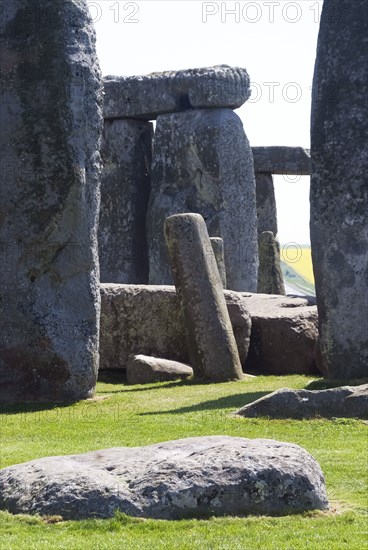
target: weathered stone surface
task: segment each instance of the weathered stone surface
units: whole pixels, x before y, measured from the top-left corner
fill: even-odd
[[[178,112],[195,108],[226,108],[237,109],[250,98],[250,81],[247,71],[243,68],[221,65],[212,67],[155,73],[143,76],[133,76],[127,77],[109,76],[104,79],[105,102],[104,113],[104,118],[139,118],[147,120],[156,119],[158,115],[167,113]]]
[[[172,280],[163,233],[164,221],[170,215],[186,212],[195,212],[203,215],[210,236],[219,237],[224,239],[227,279],[227,287],[232,290],[257,291],[258,256],[255,183],[251,150],[239,117],[229,109],[210,109],[160,116],[157,121],[152,168],[152,189],[147,221],[150,273],[149,277],[150,284],[172,284]]]
[[[71,400],[89,397],[94,390],[98,366],[99,318],[100,304],[97,244],[97,222],[99,206],[100,162],[99,150],[102,127],[102,94],[99,68],[95,50],[95,34],[85,1],[69,0],[44,0],[39,10],[33,0],[9,0],[1,11],[0,34],[2,88],[0,154],[1,158],[0,207],[0,239],[2,250],[0,273],[1,304],[0,313],[0,400],[7,402],[33,400],[40,401]]]
[[[275,194],[273,181],[273,177],[271,173],[261,173],[259,172],[255,174],[256,184],[257,221],[258,235],[265,231],[272,231],[276,237],[278,232],[277,217],[277,212]]]
[[[276,391],[253,402],[241,408],[236,414],[245,417],[258,417],[267,416],[273,418],[282,418],[305,419],[317,417],[323,417],[327,418],[336,417],[353,417],[357,418],[368,419],[368,384],[357,386],[348,386],[318,391],[283,389]]]
[[[311,141],[312,169],[310,202],[311,206],[311,242],[319,317],[321,367],[329,377],[338,379],[366,378],[368,371],[368,215],[368,194],[367,177],[368,155],[367,83],[368,79],[368,35],[367,0],[357,0],[352,3],[347,0],[325,0],[322,13],[313,86]]]
[[[317,372],[315,350],[318,337],[318,317],[316,305],[309,305],[308,299],[262,294],[254,294],[240,293],[252,317],[252,326],[251,339],[248,357],[245,368],[258,373],[279,374],[308,374]]]
[[[269,294],[274,294],[285,295],[285,287],[280,262],[280,246],[278,240],[275,239],[274,234],[270,231],[265,231],[259,235],[259,260],[258,283],[258,293]]]
[[[212,237],[210,240],[212,248],[216,261],[218,269],[224,290],[226,287],[226,270],[224,254],[224,246],[223,239],[216,237]]]
[[[140,354],[151,355],[185,363],[190,363],[184,333],[184,320],[182,312],[179,307],[177,295],[173,286],[116,285],[112,284],[102,284],[101,289],[100,369],[125,369],[130,355],[136,355]],[[244,305],[245,301],[236,292],[224,291],[227,306],[242,365],[244,365],[247,357],[251,330],[251,320],[248,312]]]
[[[184,314],[184,324],[190,363],[196,376],[219,381],[242,379],[243,375],[239,356],[223,292],[223,287],[204,220],[201,215],[186,213],[168,217],[165,221],[164,230],[170,263],[180,308]]]
[[[150,170],[152,155],[152,148],[153,128],[151,123],[134,120],[105,120],[102,147],[103,166],[101,188],[101,202],[99,232],[100,277],[102,282],[127,283],[148,284],[148,253],[147,248],[145,226],[150,190]]]
[[[180,379],[187,379],[193,376],[193,369],[187,365],[178,362],[160,358],[146,356],[141,354],[139,355],[131,356],[128,361],[126,371],[128,384],[143,384],[156,382],[169,381]]]
[[[311,171],[310,151],[301,147],[269,146],[267,147],[254,147],[252,148],[254,160],[254,169],[256,173],[261,172],[265,172],[273,174],[290,175],[310,175]]]
[[[279,515],[318,509],[328,509],[328,504],[324,477],[318,462],[306,451],[297,445],[264,439],[249,439],[225,436],[207,436],[165,442],[144,447],[132,448],[127,447],[107,449],[77,455],[43,458],[6,468],[0,471],[0,508],[15,513],[50,515],[62,515],[64,519],[103,518],[112,517],[117,509],[131,516],[161,519],[176,519],[227,515],[264,514]]]

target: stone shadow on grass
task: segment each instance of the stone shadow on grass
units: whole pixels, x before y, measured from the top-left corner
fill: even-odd
[[[170,414],[181,414],[193,412],[200,412],[221,409],[232,409],[236,410],[243,406],[248,404],[270,393],[269,391],[262,391],[260,392],[255,392],[236,394],[218,398],[213,400],[207,401],[176,409],[161,411],[155,411],[140,413],[139,416],[146,416]]]

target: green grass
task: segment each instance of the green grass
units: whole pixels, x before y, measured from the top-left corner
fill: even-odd
[[[2,407],[0,468],[44,456],[75,453],[115,446],[139,446],[167,440],[199,435],[224,434],[236,436],[270,438],[296,443],[307,449],[319,462],[325,474],[332,510],[326,513],[317,513],[276,518],[259,517],[172,521],[139,520],[119,514],[111,520],[70,521],[53,523],[53,519],[44,519],[27,516],[14,516],[0,511],[0,550],[67,549],[192,549],[319,549],[368,549],[366,506],[367,507],[368,430],[366,422],[348,419],[302,421],[234,418],[230,414],[241,406],[280,387],[303,388],[312,382],[311,378],[300,376],[279,377],[271,376],[224,384],[211,384],[188,382],[165,383],[146,386],[124,386],[119,379],[106,379],[98,383],[97,400],[62,406],[40,405]]]

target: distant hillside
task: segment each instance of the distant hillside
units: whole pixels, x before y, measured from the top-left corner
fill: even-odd
[[[281,245],[281,267],[285,282],[286,283],[293,288],[303,294],[315,295],[314,279],[311,255],[311,249],[309,245],[293,246],[289,245]]]

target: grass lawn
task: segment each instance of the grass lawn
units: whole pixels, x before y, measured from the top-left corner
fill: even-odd
[[[325,474],[332,511],[280,517],[215,518],[208,520],[162,521],[129,518],[119,513],[112,520],[59,521],[55,518],[44,519],[28,516],[14,516],[0,511],[0,550],[83,549],[176,549],[237,549],[242,550],[277,549],[368,549],[367,518],[368,425],[362,421],[347,419],[303,421],[234,418],[229,413],[269,392],[282,387],[304,388],[312,379],[304,376],[262,377],[239,382],[220,384],[209,384],[189,382],[164,383],[146,386],[124,386],[118,378],[107,378],[98,382],[97,399],[66,406],[39,405],[2,407],[0,468],[44,456],[76,453],[116,446],[138,446],[191,436],[222,434],[253,438],[268,438],[297,443],[309,451],[319,462]]]

